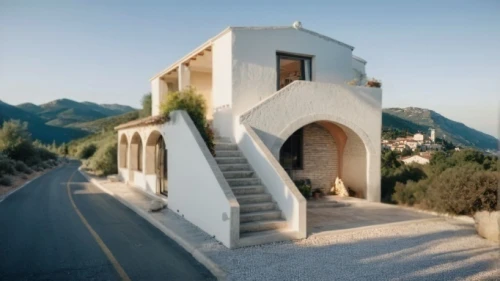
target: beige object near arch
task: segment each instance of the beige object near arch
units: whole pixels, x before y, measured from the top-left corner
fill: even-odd
[[[348,189],[345,186],[342,180],[338,177],[337,177],[335,181],[335,185],[333,186],[331,191],[335,194],[344,197],[348,197],[349,195]]]

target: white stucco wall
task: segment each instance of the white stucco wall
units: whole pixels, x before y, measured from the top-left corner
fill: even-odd
[[[364,85],[366,82],[366,70],[365,68],[366,62],[362,60],[359,58],[353,56],[352,59],[352,63],[353,75],[352,79],[358,79],[360,83],[360,85]],[[364,79],[359,79],[361,78],[360,75],[364,75]]]
[[[232,109],[232,32],[229,31],[215,41],[212,46],[212,80],[213,126],[216,136],[228,137],[232,137],[233,120]]]
[[[350,129],[362,140],[363,145],[356,148],[356,153],[366,151],[366,173],[360,172],[357,176],[366,178],[366,198],[371,201],[380,201],[380,152],[381,112],[381,102],[382,94],[379,88],[354,87],[343,84],[332,84],[301,81],[295,81],[241,116],[241,122],[251,126],[277,159],[279,158],[279,150],[286,139],[296,130],[308,124],[318,121],[329,121]],[[350,153],[346,153],[344,160],[349,167],[356,167],[359,157],[350,157],[354,161],[349,160]]]
[[[161,114],[160,113],[160,106],[161,104],[165,99],[168,92],[168,86],[166,82],[160,78],[159,77],[152,80],[151,83],[152,105],[152,114],[153,116]]]
[[[356,197],[365,198],[367,185],[367,177],[365,176],[367,171],[367,157],[368,151],[362,139],[353,131],[348,127],[339,125],[347,135],[347,140],[343,157],[343,174],[342,179],[346,187],[350,188],[356,192]]]
[[[215,161],[188,115],[183,111],[176,111],[171,114],[171,121],[164,124],[131,128],[120,130],[118,135],[126,134],[130,138],[136,132],[140,134],[144,145],[144,156],[147,157],[146,146],[148,137],[155,131],[159,132],[164,138],[168,152],[168,208],[182,216],[221,242],[228,247],[236,247],[239,237],[239,205],[232,191]],[[131,171],[134,175],[134,181],[128,183],[150,194],[156,194],[156,177],[153,173],[147,175],[138,171]],[[120,168],[119,173],[121,178],[128,181],[130,172],[129,168]],[[143,159],[145,165],[148,159]]]
[[[343,83],[352,79],[352,50],[348,47],[293,28],[283,29],[251,29],[245,28],[241,29],[235,28],[233,32],[232,53],[233,66],[232,73],[233,113],[235,117],[251,108],[264,99],[277,92],[277,67],[276,52],[282,52],[308,56],[312,56],[312,81],[328,83]]]
[[[211,121],[213,117],[212,86],[212,73],[208,72],[199,72],[191,71],[191,86],[195,87],[198,93],[200,93],[205,98],[207,109],[207,119]]]

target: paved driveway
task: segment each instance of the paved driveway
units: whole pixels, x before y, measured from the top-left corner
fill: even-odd
[[[307,217],[308,231],[309,235],[316,234],[327,231],[342,230],[378,225],[403,222],[426,219],[435,219],[436,216],[418,212],[410,209],[406,209],[386,204],[374,203],[354,198],[344,198],[332,196],[325,200],[320,201],[336,200],[339,204],[331,205],[337,207],[321,208],[309,208],[307,212]],[[317,202],[307,202],[312,206]]]

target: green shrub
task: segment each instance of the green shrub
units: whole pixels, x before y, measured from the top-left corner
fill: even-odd
[[[15,161],[9,158],[5,155],[1,153],[0,154],[0,176],[10,174],[8,175],[12,175],[15,174],[16,170],[15,169]]]
[[[56,160],[57,158],[57,154],[48,150],[44,148],[39,148],[41,147],[37,148],[36,147],[36,152],[38,156],[41,161],[52,160]]]
[[[51,165],[47,162],[42,162],[37,165],[39,171],[41,171],[51,168]]]
[[[394,198],[392,196],[395,191],[395,187],[397,182],[405,184],[410,180],[416,182],[427,177],[427,176],[422,165],[416,164],[410,165],[402,165],[396,168],[382,168],[381,179],[381,185],[382,201],[389,203],[393,202]]]
[[[435,210],[460,215],[471,215],[478,211],[491,211],[496,210],[497,203],[498,181],[498,175],[492,171],[483,171],[481,165],[474,163],[469,164],[445,170],[442,174],[436,177],[429,186],[425,198],[425,204]]]
[[[185,110],[192,120],[212,155],[215,155],[214,135],[208,124],[206,117],[206,102],[203,96],[197,93],[194,88],[189,88],[180,92],[175,92],[167,94],[167,100],[161,106],[161,110],[163,115],[168,118],[171,112],[178,110]]]
[[[13,120],[9,121],[4,121],[3,125],[0,129],[0,152],[1,152],[11,159],[24,161],[32,155],[34,147],[33,147],[30,134],[28,131],[26,122],[22,123],[17,120]]]
[[[5,176],[0,176],[0,185],[6,186],[10,186],[12,185],[12,181],[10,177],[3,175]]]
[[[310,198],[312,194],[312,188],[311,183],[309,179],[300,179],[298,180],[294,180],[294,182],[298,189],[301,193],[306,199]]]
[[[81,159],[87,159],[93,156],[97,149],[97,147],[95,144],[91,143],[92,144],[87,144],[82,147],[81,148],[78,153],[77,157]]]
[[[25,174],[31,174],[33,172],[24,162],[20,161],[16,161],[15,164],[15,169],[19,172],[21,172]]]
[[[426,195],[427,186],[428,182],[427,180],[422,180],[417,182],[410,180],[406,183],[406,185],[398,181],[395,185],[395,191],[391,198],[399,204],[412,206],[415,204],[420,204],[424,199]]]
[[[118,170],[117,165],[117,142],[101,147],[95,154],[92,158],[90,158],[86,164],[87,168],[93,170],[96,174],[100,176],[104,176],[112,174],[116,174]]]

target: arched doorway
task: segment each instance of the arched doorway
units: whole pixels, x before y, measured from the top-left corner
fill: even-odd
[[[167,151],[164,139],[162,135],[158,131],[154,131],[149,135],[146,145],[146,165],[145,170],[146,174],[154,174],[156,177],[156,193],[168,195],[168,158]]]
[[[143,149],[142,140],[139,134],[139,133],[136,132],[132,137],[131,141],[130,154],[131,170],[138,171],[143,171]]]
[[[125,134],[122,134],[120,138],[119,149],[119,168],[126,168],[128,167],[127,162],[128,164],[128,156],[127,158],[128,152],[128,140]]]
[[[317,121],[305,125],[299,128],[288,136],[279,148],[278,159],[285,170],[293,180],[306,179],[310,180],[313,189],[320,189],[324,194],[328,194],[333,186],[337,177],[341,178],[346,186],[351,190],[353,195],[361,198],[365,198],[367,185],[366,176],[366,158],[367,151],[361,139],[352,130],[345,126],[329,121]]]

